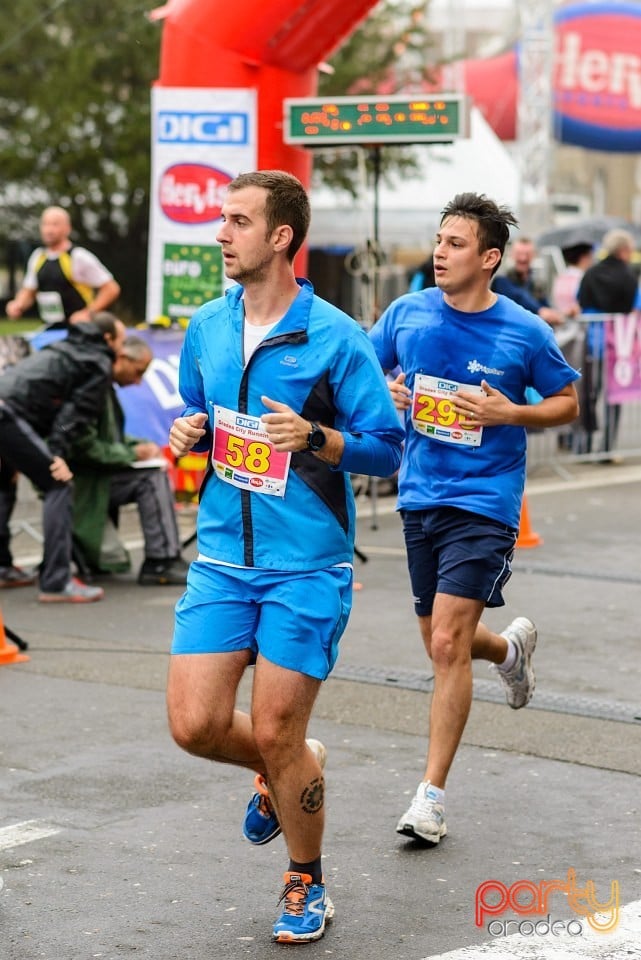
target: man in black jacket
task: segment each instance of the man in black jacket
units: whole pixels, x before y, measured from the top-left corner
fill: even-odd
[[[168,463],[157,443],[125,434],[125,415],[114,388],[107,393],[104,407],[98,420],[88,425],[74,443],[70,452],[70,463],[74,473],[74,541],[88,567],[97,572],[120,572],[130,568],[130,557],[116,537],[108,538],[109,546],[105,551],[104,538],[109,519],[123,504],[136,503],[145,545],[145,558],[138,577],[140,585],[185,585],[189,567],[180,554],[180,539],[176,521],[174,496],[165,469],[159,467],[159,459],[166,469]],[[152,360],[152,354],[147,341],[134,335],[127,337],[113,365],[113,380],[120,388],[139,384]]]
[[[603,247],[607,255],[584,272],[577,294],[577,300],[584,313],[628,314],[634,309],[637,297],[638,283],[636,275],[630,264],[635,247],[634,237],[627,231],[622,229],[613,229],[603,237]],[[586,407],[583,416],[587,418],[588,452],[591,452],[591,435],[596,428],[596,404],[604,382],[604,323],[597,321],[589,325],[586,337],[586,353],[584,366],[582,407]],[[603,452],[610,452],[616,445],[621,405],[606,403],[603,442]]]
[[[615,229],[608,232],[603,239],[603,246],[606,256],[588,268],[583,275],[578,292],[578,303],[584,311],[604,313],[630,313],[634,307],[636,299],[638,283],[636,275],[630,264],[635,247],[634,238],[627,230]]]
[[[95,419],[102,407],[111,382],[113,361],[126,335],[125,326],[111,314],[101,313],[90,323],[80,323],[70,327],[68,337],[29,356],[0,375],[0,581],[5,586],[18,586],[25,581],[13,565],[9,543],[9,522],[16,498],[16,473],[23,473],[43,494],[43,558],[40,570],[40,602],[90,602],[102,599],[103,589],[86,585],[71,575],[72,537],[73,475],[66,461],[71,443],[87,423]]]

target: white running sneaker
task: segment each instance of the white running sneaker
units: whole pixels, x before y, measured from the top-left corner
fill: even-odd
[[[416,839],[420,839],[437,845],[441,838],[447,835],[447,829],[444,817],[444,805],[430,795],[431,783],[423,781],[419,784],[415,795],[407,812],[402,816],[397,825],[396,832]]]
[[[89,586],[76,577],[72,577],[64,588],[59,591],[41,591],[38,598],[40,603],[88,603],[102,600],[104,596],[104,590],[100,587]]]
[[[324,744],[319,740],[312,738],[308,738],[306,741],[307,746],[315,756],[322,770],[326,767],[327,750]]]
[[[531,662],[537,641],[537,631],[533,623],[525,617],[517,617],[500,635],[515,644],[517,649],[516,661],[510,670],[501,670],[499,666],[491,663],[490,668],[496,673],[503,684],[508,705],[515,710],[526,706],[530,701],[535,689],[535,674]]]

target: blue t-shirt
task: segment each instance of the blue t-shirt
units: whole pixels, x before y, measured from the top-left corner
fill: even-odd
[[[461,312],[448,306],[439,288],[432,288],[402,296],[388,307],[369,334],[379,360],[385,371],[398,366],[406,373],[406,385],[413,391],[415,376],[419,373],[473,387],[485,380],[515,403],[526,404],[526,387],[533,387],[543,398],[557,393],[580,376],[567,363],[557,345],[551,328],[536,316],[501,295],[490,309],[476,313]],[[420,433],[412,427],[411,411],[405,412],[406,442],[399,477],[399,509],[419,510],[448,505],[483,515],[518,529],[525,478],[527,437],[525,427],[505,425],[483,428],[480,446],[468,446],[447,442]]]

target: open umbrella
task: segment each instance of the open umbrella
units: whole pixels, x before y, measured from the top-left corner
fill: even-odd
[[[598,247],[607,232],[613,229],[625,229],[633,235],[636,245],[641,247],[641,226],[630,223],[622,218],[607,216],[596,216],[575,221],[564,226],[551,228],[541,233],[536,239],[538,247],[554,246],[562,249],[587,243]]]

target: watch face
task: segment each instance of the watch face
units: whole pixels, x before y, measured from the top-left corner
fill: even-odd
[[[324,445],[326,441],[326,437],[323,431],[315,425],[308,437],[308,446],[311,450],[316,451],[320,450]]]

